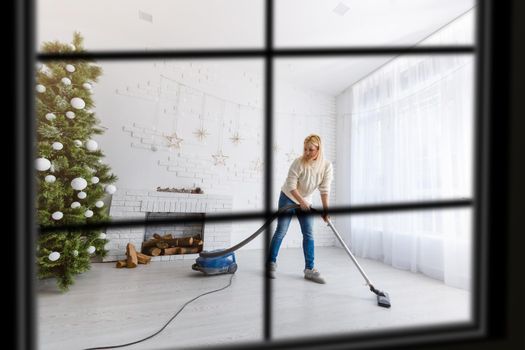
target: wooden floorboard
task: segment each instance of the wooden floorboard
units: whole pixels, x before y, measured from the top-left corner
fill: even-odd
[[[316,266],[327,280],[327,284],[321,285],[303,279],[304,260],[301,249],[282,249],[278,259],[277,279],[273,283],[273,323],[272,333],[275,339],[304,338],[309,336],[336,335],[388,329],[438,325],[470,321],[470,292],[449,286],[420,274],[399,270],[372,260],[358,259],[376,286],[391,294],[392,309],[378,308],[375,296],[366,287],[362,278],[344,251],[337,247],[316,248]],[[191,270],[192,260],[178,260],[169,262],[155,262],[132,269],[116,269],[114,263],[95,263],[91,270],[77,277],[75,285],[65,294],[58,292],[52,279],[37,282],[37,317],[39,349],[83,349],[88,347],[114,345],[134,341],[151,334],[161,328],[184,303],[200,294],[227,285],[230,275],[208,277]],[[262,340],[263,290],[262,252],[258,250],[242,250],[236,253],[239,267],[231,286],[227,289],[201,298],[186,307],[164,331],[153,338],[125,349],[197,348],[219,344],[235,344]]]

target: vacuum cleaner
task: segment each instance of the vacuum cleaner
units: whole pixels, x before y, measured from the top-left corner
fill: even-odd
[[[238,266],[237,266],[234,252],[232,252],[216,257],[211,257],[199,256],[196,261],[192,266],[193,270],[199,271],[207,275],[232,274],[236,272]],[[216,250],[210,252],[223,252],[223,250]]]
[[[207,275],[226,274],[233,274],[237,270],[237,266],[235,258],[234,252],[258,236],[276,218],[284,212],[288,210],[300,208],[299,204],[293,204],[281,208],[276,212],[256,231],[249,237],[237,244],[229,248],[210,251],[205,251],[201,252],[196,260],[196,263],[192,265],[192,269],[203,273]],[[327,223],[365,280],[368,287],[377,297],[377,304],[381,307],[390,308],[391,304],[389,294],[385,292],[375,288],[373,284],[348,247],[330,220],[328,218]],[[318,210],[311,208],[311,210],[320,214]]]

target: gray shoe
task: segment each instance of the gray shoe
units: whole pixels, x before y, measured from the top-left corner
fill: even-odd
[[[277,264],[275,262],[271,262],[269,263],[268,264],[268,272],[267,277],[273,279],[277,278],[276,277],[275,272],[276,272]]]
[[[324,284],[326,283],[324,279],[324,278],[321,277],[320,272],[316,269],[305,269],[304,272],[304,278],[312,281],[317,283]]]

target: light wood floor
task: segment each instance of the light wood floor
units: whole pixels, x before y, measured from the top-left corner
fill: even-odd
[[[470,292],[446,286],[442,283],[419,274],[398,270],[375,261],[358,259],[376,286],[391,295],[392,309],[378,308],[375,296],[366,287],[362,278],[344,251],[338,247],[316,248],[316,266],[327,280],[327,284],[321,285],[304,280],[302,272],[304,261],[301,249],[282,249],[279,256],[277,278],[273,284],[273,336],[278,339],[361,332],[375,330],[447,324],[470,321]],[[37,286],[38,318],[38,343],[40,349],[81,349],[98,346],[116,345],[134,341],[152,334],[162,327],[183,304],[197,295],[227,285],[230,275],[206,277],[190,269],[192,260],[167,262],[154,262],[148,265],[140,265],[135,269],[116,269],[113,263],[95,263],[90,271],[79,276],[70,291],[64,294],[57,291],[53,280],[39,281]],[[186,307],[163,332],[150,340],[123,349],[149,349],[201,347],[219,344],[235,344],[262,340],[263,288],[262,252],[258,250],[242,250],[236,253],[239,268],[229,289],[201,297]]]

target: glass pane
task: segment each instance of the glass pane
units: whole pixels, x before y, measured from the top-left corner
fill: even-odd
[[[473,212],[469,209],[456,209],[385,214],[373,214],[350,216],[338,215],[331,218],[336,233],[340,235],[375,289],[388,294],[391,307],[387,309],[378,305],[378,296],[369,289],[368,283],[332,231],[327,233],[314,230],[314,244],[315,266],[326,284],[319,284],[302,277],[306,258],[299,242],[302,236],[301,229],[294,218],[285,240],[288,244],[281,248],[277,261],[276,279],[273,285],[273,333],[277,339],[292,337],[297,338],[352,334],[391,330],[405,330],[415,327],[426,327],[463,324],[473,322],[472,304],[473,298],[473,240],[471,222]]]
[[[110,219],[144,219],[147,212],[222,213],[262,211],[263,199],[263,149],[262,62],[256,59],[244,60],[229,60],[118,62],[89,63],[83,62],[47,62],[40,66],[37,75],[37,170],[39,222],[43,225],[82,223]]]
[[[303,0],[281,0],[275,2],[275,42],[277,47],[354,47],[433,45],[474,45],[475,10],[477,1],[469,0],[448,0],[444,1],[428,0],[383,0],[379,1],[351,0],[327,1]]]
[[[78,1],[58,0],[37,0],[36,25],[36,43],[40,46],[41,42],[57,40],[71,42],[74,32],[79,32],[85,39],[85,51],[146,50],[258,48],[263,46],[264,20],[264,0],[179,0],[175,1],[161,0],[145,1],[133,0],[91,0],[88,6]]]
[[[199,251],[226,248],[235,238],[232,234],[236,229],[253,231],[261,224],[255,221],[242,223],[228,222],[203,222],[204,216],[186,215],[187,221],[179,221],[175,224],[110,228],[103,232],[86,236],[86,232],[48,233],[40,237],[38,252],[38,269],[40,277],[36,285],[38,347],[44,349],[62,349],[113,346],[138,341],[152,335],[168,324],[161,333],[134,346],[143,349],[179,349],[262,341],[263,319],[263,285],[262,250],[247,247],[217,262],[197,260]],[[60,292],[59,283],[67,285],[67,291]],[[101,251],[105,248],[108,254],[101,259]],[[190,301],[206,293],[203,297]],[[180,311],[170,323],[173,316]]]
[[[315,207],[321,208],[320,190],[328,191],[330,205],[345,206],[358,204],[467,198],[472,197],[473,166],[474,60],[472,55],[448,55],[382,57],[355,57],[280,59],[275,62],[274,184],[274,206],[282,187],[290,198],[293,186],[299,187],[299,191]],[[332,174],[326,177],[327,163],[308,176],[307,163],[299,168],[300,178],[288,176],[294,160],[303,159],[303,142],[309,134],[318,134],[321,139],[324,159],[332,165]]]

